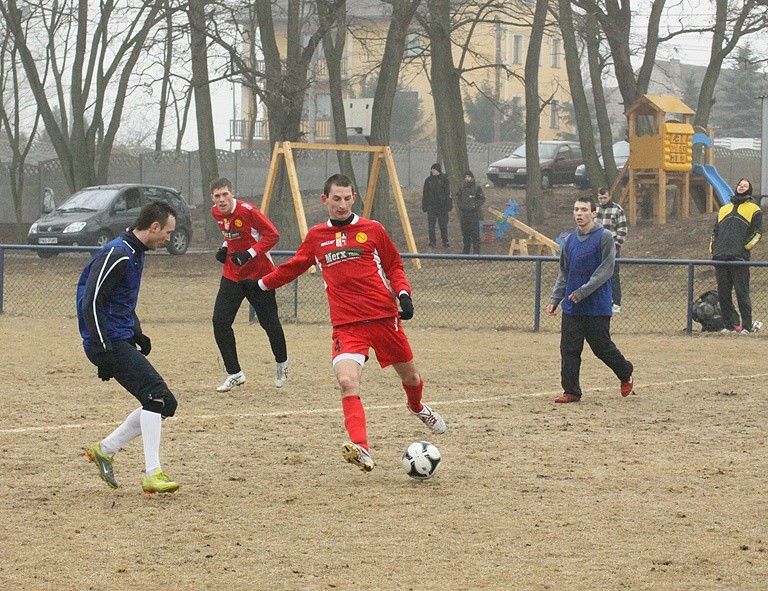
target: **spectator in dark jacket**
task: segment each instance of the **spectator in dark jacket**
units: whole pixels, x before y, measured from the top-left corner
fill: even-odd
[[[460,224],[463,240],[463,254],[469,254],[471,249],[473,254],[480,254],[480,230],[481,210],[485,200],[484,192],[476,182],[474,175],[471,171],[467,171],[464,176],[465,182],[457,194],[457,204],[460,220]]]
[[[443,174],[439,162],[431,166],[430,175],[424,182],[422,204],[422,210],[428,214],[429,247],[436,247],[436,237],[435,224],[439,225],[443,248],[451,247],[448,240],[448,214],[452,208],[449,182],[447,177]]]
[[[752,201],[752,187],[749,180],[742,178],[737,185],[730,202],[719,209],[710,245],[713,260],[728,261],[750,261],[750,252],[760,239],[762,231],[762,213],[760,207]],[[725,325],[723,332],[737,332],[745,334],[760,328],[761,323],[753,323],[749,283],[750,279],[750,267],[743,265],[717,265],[715,269],[720,307]],[[732,295],[734,289],[741,316],[741,322],[733,304]]]

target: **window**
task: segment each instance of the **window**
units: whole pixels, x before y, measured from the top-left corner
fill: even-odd
[[[553,100],[550,105],[550,116],[549,127],[552,129],[559,129],[559,104],[557,100]]]
[[[551,43],[551,67],[556,68],[561,68],[561,40],[557,38],[552,38]]]
[[[513,36],[512,59],[512,64],[523,64],[523,36],[520,34],[516,34]]]
[[[408,57],[417,57],[421,55],[423,50],[421,42],[421,36],[417,33],[408,33],[406,41],[405,56]]]

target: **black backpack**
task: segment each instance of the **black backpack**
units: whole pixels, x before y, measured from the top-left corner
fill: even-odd
[[[711,290],[702,294],[692,305],[692,319],[702,325],[702,331],[711,332],[718,332],[725,328],[725,323],[722,316],[717,292]]]

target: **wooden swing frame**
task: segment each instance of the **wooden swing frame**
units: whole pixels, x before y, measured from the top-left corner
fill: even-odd
[[[365,196],[363,217],[370,218],[373,206],[378,178],[383,160],[386,166],[407,245],[411,253],[418,254],[415,241],[409,219],[391,151],[390,146],[368,146],[333,144],[314,144],[284,141],[275,143],[260,209],[264,214],[268,215],[279,168],[280,161],[284,159],[298,225],[302,241],[306,236],[308,230],[305,212],[302,201],[293,150],[299,149],[329,151],[366,152],[374,155]],[[413,259],[413,263],[416,268],[422,268],[419,259]]]

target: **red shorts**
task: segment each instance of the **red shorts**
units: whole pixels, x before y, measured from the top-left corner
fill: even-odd
[[[368,360],[369,349],[373,349],[381,367],[386,367],[395,363],[403,363],[413,360],[412,350],[402,327],[400,317],[395,317],[348,324],[333,328],[332,356],[334,364],[341,359],[352,359],[363,365]]]

